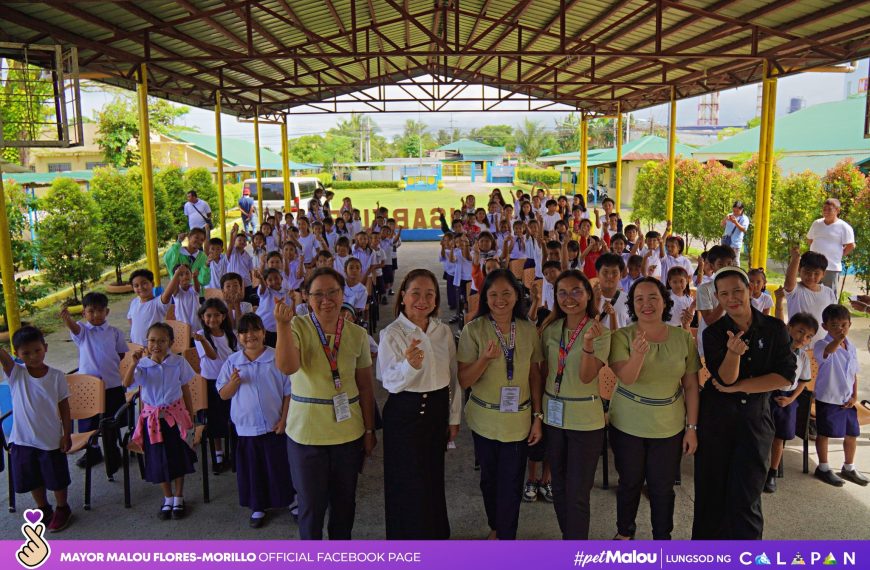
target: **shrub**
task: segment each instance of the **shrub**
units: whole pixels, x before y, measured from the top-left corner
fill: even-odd
[[[791,174],[782,181],[772,196],[772,205],[769,232],[769,256],[783,263],[788,263],[791,247],[801,247],[806,241],[806,235],[814,220],[819,217],[825,197],[820,177],[811,171]]]
[[[212,211],[212,219],[214,227],[219,227],[223,222],[223,213],[220,211],[218,199],[217,187],[213,180],[212,174],[205,168],[196,168],[188,170],[184,173],[185,201],[187,192],[193,191],[197,193],[198,198],[208,203]]]
[[[155,194],[158,183],[166,193],[166,206],[168,217],[163,223],[165,227],[171,225],[174,234],[187,230],[188,226],[187,219],[183,212],[186,195],[183,171],[177,167],[167,167],[156,172],[154,176]],[[158,227],[162,223],[158,218]],[[162,237],[162,232],[158,228],[158,232]],[[159,201],[156,194],[155,201]],[[158,204],[158,217],[160,211]],[[141,182],[139,188],[141,189]]]
[[[164,171],[155,173],[153,177],[153,186],[156,222],[157,230],[158,246],[169,241],[174,241],[180,231],[187,231],[187,219],[183,215],[183,210],[174,211],[170,204],[166,184],[175,184],[175,179],[166,177],[162,175]],[[141,170],[138,166],[128,169],[127,174],[133,185],[141,197],[143,187]],[[180,220],[175,216],[181,216]]]
[[[335,181],[332,186],[333,190],[373,189],[399,188],[399,181]]]
[[[47,280],[55,286],[72,285],[74,297],[77,301],[84,290],[84,284],[98,277],[104,264],[102,240],[106,239],[98,223],[99,209],[90,194],[81,189],[74,180],[66,178],[56,178],[53,183],[48,195],[42,202],[41,208],[46,214],[40,225],[40,245],[44,260],[43,265]]]
[[[515,171],[515,177],[522,182],[530,183],[541,182],[550,186],[560,183],[561,177],[561,173],[554,169],[517,168]]]
[[[326,188],[333,187],[333,178],[332,173],[326,172],[322,172],[315,175],[320,181],[322,185]]]
[[[25,234],[29,229],[29,224],[26,212],[31,204],[32,199],[27,196],[23,188],[13,180],[4,180],[4,188],[6,200],[6,210],[11,243],[13,262],[13,269],[16,273],[24,268],[31,268],[34,264],[34,257],[38,257],[38,249],[37,244],[25,238]]]
[[[133,179],[119,173],[113,167],[96,169],[91,185],[91,194],[98,205],[101,228],[107,239],[102,243],[105,262],[114,267],[116,275],[116,284],[123,284],[121,266],[136,261],[144,254],[144,225],[141,194],[133,185]]]

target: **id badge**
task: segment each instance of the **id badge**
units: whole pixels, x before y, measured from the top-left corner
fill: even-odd
[[[515,413],[519,411],[519,407],[520,387],[516,386],[505,386],[501,388],[501,395],[499,411],[505,413]]]
[[[341,393],[333,397],[333,403],[336,422],[342,422],[351,418],[349,399],[347,393]]]
[[[547,411],[547,423],[554,427],[562,427],[563,423],[564,401],[552,398],[548,400]]]

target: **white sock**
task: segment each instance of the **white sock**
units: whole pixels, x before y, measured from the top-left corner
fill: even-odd
[[[828,463],[819,463],[818,468],[820,471],[824,472],[828,472],[830,469]]]
[[[216,463],[222,463],[223,461],[223,451],[217,451],[215,452],[216,456]]]
[[[184,504],[184,498],[181,496],[177,496],[173,498],[173,505],[176,506],[180,506]]]
[[[254,511],[251,516],[252,519],[259,519],[265,517],[265,512],[259,511]]]
[[[164,497],[164,501],[163,508],[170,507],[173,505],[173,497]]]
[[[844,463],[843,466],[843,470],[846,471],[854,471],[855,469],[854,464],[850,464]]]

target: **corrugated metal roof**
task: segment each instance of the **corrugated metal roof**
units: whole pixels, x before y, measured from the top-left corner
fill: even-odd
[[[4,2],[0,22],[5,41],[77,45],[82,70],[114,85],[133,88],[138,64],[148,62],[153,95],[211,109],[216,89],[222,88],[224,111],[242,116],[278,113],[398,81],[427,76],[454,78],[501,88],[534,99],[557,101],[577,109],[612,114],[619,99],[627,112],[667,101],[673,84],[682,98],[759,81],[762,61],[769,60],[781,76],[817,66],[870,56],[870,3],[853,0],[718,0],[662,0],[660,4],[647,0],[462,0],[456,3],[427,0],[141,0],[134,2]],[[366,112],[375,112],[383,97],[361,96]],[[489,101],[480,108],[498,108],[501,103]],[[320,105],[323,110],[336,110],[338,103]],[[408,99],[433,99],[419,95]]]
[[[460,139],[458,140],[441,146],[434,150],[441,151],[452,151],[464,155],[502,155],[506,152],[504,147],[495,147],[467,139]]]
[[[622,160],[657,160],[666,159],[668,155],[668,140],[651,134],[624,144],[622,150]],[[606,149],[595,149],[598,151],[588,159],[589,166],[593,166],[612,163],[616,163],[616,149],[611,147]],[[695,148],[677,142],[675,146],[675,155],[691,156]],[[567,161],[566,165],[573,167],[579,167],[579,160]]]

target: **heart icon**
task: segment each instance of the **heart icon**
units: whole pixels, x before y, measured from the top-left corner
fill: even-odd
[[[43,512],[38,509],[29,509],[24,511],[24,515],[25,519],[32,524],[36,524],[36,523],[40,522],[43,516]]]

